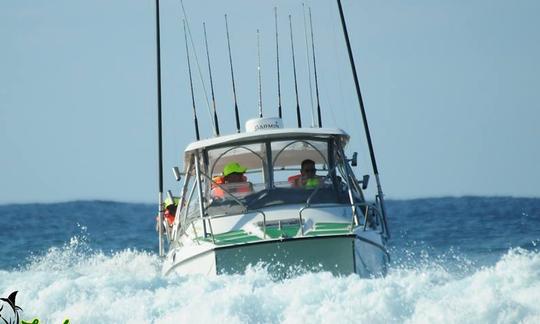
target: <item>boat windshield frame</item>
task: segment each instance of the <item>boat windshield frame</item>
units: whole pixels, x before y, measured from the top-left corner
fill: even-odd
[[[363,193],[344,153],[345,146],[348,140],[348,135],[336,134],[293,134],[289,135],[285,133],[281,136],[276,136],[267,139],[261,138],[245,139],[236,143],[226,142],[199,148],[194,150],[186,151],[186,160],[190,163],[184,167],[187,172],[182,190],[183,196],[190,192],[189,197],[181,199],[182,203],[177,212],[178,220],[175,230],[186,229],[194,220],[218,215],[227,216],[214,213],[209,209],[215,206],[210,195],[210,190],[213,185],[220,188],[227,194],[234,196],[231,192],[213,179],[218,160],[236,148],[242,148],[255,155],[261,162],[261,169],[264,181],[264,189],[249,195],[254,197],[255,201],[265,194],[279,190],[274,179],[274,172],[279,171],[296,169],[276,169],[275,164],[286,149],[298,143],[305,143],[321,156],[325,166],[322,170],[327,171],[327,176],[320,176],[325,181],[331,177],[330,183],[335,187],[323,188],[322,182],[315,188],[306,192],[306,198],[300,202],[289,203],[285,202],[278,206],[291,205],[315,206],[319,204],[337,203],[347,206],[352,206],[365,201]],[[231,210],[229,216],[262,210],[277,205],[251,205],[246,201],[234,198],[227,201],[227,207],[234,205],[239,206],[238,210]],[[346,199],[322,202],[312,201],[314,196],[331,192],[338,185],[342,186],[342,193],[346,194]],[[202,213],[191,212],[192,216],[190,218],[190,206],[196,201],[199,205],[202,198]],[[252,144],[260,144],[265,148],[262,155],[248,147]],[[194,185],[193,179],[200,181],[202,186],[201,191],[202,197],[196,197],[200,193],[193,187],[187,188]],[[284,142],[291,141],[277,151],[273,151],[271,143]],[[213,162],[208,152],[218,149],[224,149]],[[326,143],[326,154],[315,146],[311,142]],[[192,165],[199,161],[198,169]],[[337,171],[343,177],[344,183],[338,175]],[[336,180],[342,181],[337,185]],[[196,154],[200,158],[194,158]],[[303,190],[294,190],[299,192]]]

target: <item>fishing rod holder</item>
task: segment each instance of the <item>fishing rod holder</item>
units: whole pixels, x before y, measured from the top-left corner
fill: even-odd
[[[347,159],[345,160],[351,164],[351,166],[356,167],[357,165],[357,161],[358,153],[356,152],[354,152],[351,159]]]
[[[176,166],[172,168],[173,173],[176,180],[176,181],[180,181],[183,175],[184,177],[186,174],[185,172],[181,172],[179,168],[179,167]]]
[[[359,182],[357,183],[362,184],[362,190],[368,189],[367,188],[369,183],[370,175],[364,175],[362,179],[362,180],[357,181]]]

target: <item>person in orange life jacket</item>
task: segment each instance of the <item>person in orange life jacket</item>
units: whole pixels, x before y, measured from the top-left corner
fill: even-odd
[[[174,222],[177,208],[178,207],[174,204],[170,204],[165,207],[164,216],[164,218],[167,222],[169,226],[172,226]]]
[[[177,206],[179,202],[179,198],[175,197],[172,201],[169,197],[163,203],[165,207],[164,210],[164,220],[169,227],[171,227],[174,223],[177,207]],[[156,218],[156,221],[159,222],[159,214]],[[158,230],[157,226],[156,225],[156,230]]]
[[[234,185],[224,187],[232,193],[247,193],[252,191],[251,183],[247,182],[247,178],[244,174],[247,170],[247,168],[242,166],[236,162],[232,162],[225,165],[222,176],[214,177],[213,180],[216,184],[223,185],[234,184]],[[213,192],[214,197],[224,198],[226,194],[219,186],[214,185]]]
[[[291,183],[292,187],[297,188],[315,189],[319,185],[320,181],[320,177],[316,175],[315,161],[309,159],[305,159],[301,164],[301,173],[298,175],[292,176],[288,178],[288,182]]]

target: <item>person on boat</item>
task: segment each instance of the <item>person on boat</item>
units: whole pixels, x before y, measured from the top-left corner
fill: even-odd
[[[169,228],[173,226],[175,218],[177,207],[179,202],[179,198],[178,197],[174,197],[173,201],[168,197],[167,197],[163,204],[164,206],[164,224],[167,224]],[[156,222],[160,223],[159,222],[159,216],[160,215],[156,216]],[[157,232],[158,228],[156,225],[156,230]]]
[[[244,174],[247,170],[247,168],[240,165],[240,164],[236,162],[232,162],[225,165],[223,172],[223,177],[224,183],[240,183],[247,182],[247,178]]]
[[[297,188],[313,189],[317,187],[321,181],[320,177],[316,175],[316,171],[315,162],[310,159],[304,159],[301,164],[301,173],[298,175],[292,176],[288,178],[288,182],[290,183],[292,187]]]
[[[242,166],[237,162],[230,162],[224,166],[222,176],[214,177],[213,180],[216,185],[213,185],[213,196],[217,198],[226,198],[226,193],[219,187],[222,186],[230,192],[233,193],[248,193],[252,192],[252,184],[247,181],[247,177],[243,174],[247,171],[247,168]]]
[[[165,205],[164,218],[169,226],[172,226],[174,222],[178,203],[178,198],[175,197],[173,202],[169,197],[165,201]]]

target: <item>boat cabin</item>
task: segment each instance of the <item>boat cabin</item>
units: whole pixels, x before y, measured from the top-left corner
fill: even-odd
[[[185,228],[196,219],[203,217],[220,217],[289,206],[297,210],[303,206],[326,204],[351,206],[364,202],[363,194],[345,155],[344,150],[350,136],[340,129],[308,128],[298,129],[279,129],[259,130],[198,141],[188,146],[185,151],[185,178],[178,216],[177,228]],[[301,164],[307,160],[310,168],[315,168],[309,178],[301,175]],[[236,172],[234,181],[226,181],[231,170]]]

